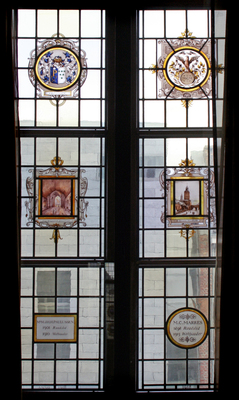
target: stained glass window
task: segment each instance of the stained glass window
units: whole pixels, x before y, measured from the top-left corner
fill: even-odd
[[[130,380],[131,389],[139,393],[190,391],[214,391],[215,334],[214,303],[216,240],[216,213],[215,168],[213,126],[222,126],[223,92],[224,88],[225,24],[212,35],[211,9],[156,9],[135,10],[135,16],[104,10],[18,9],[18,97],[21,170],[21,302],[22,384],[24,390],[105,392],[121,382],[121,372]],[[215,122],[215,104],[218,112]]]
[[[18,27],[18,69],[19,83],[19,118],[21,127],[69,127],[105,127],[105,32],[104,11],[98,10],[19,10]],[[91,21],[92,30],[88,28],[88,21]]]
[[[174,138],[170,137],[165,138],[165,133],[155,138],[148,136],[140,139],[140,187],[140,253],[140,257],[144,258],[199,257],[206,257],[215,256],[216,224],[215,197],[215,188],[212,149],[212,138],[194,137],[189,138],[181,137]]]
[[[138,14],[138,101],[139,185],[139,212],[138,327],[138,390],[143,392],[186,390],[211,390],[214,386],[214,284],[216,245],[216,213],[213,142],[213,113],[211,12],[207,10],[162,10],[141,10]],[[215,40],[216,81],[218,86],[215,93],[218,100],[222,96],[224,56],[223,49],[225,32],[221,32],[222,37]],[[195,338],[186,327],[195,322],[197,313],[203,314],[206,336],[204,341],[194,347]],[[171,328],[175,334],[173,341],[169,333]],[[176,322],[175,315],[179,316]]]
[[[179,10],[175,11],[169,10],[147,10],[139,15],[139,127],[165,127],[169,128],[178,127],[184,128],[189,127],[212,127],[212,103],[211,48],[210,13],[206,10],[197,11],[187,10]]]
[[[105,262],[105,126],[105,10],[19,9],[18,14],[18,64],[21,173],[21,259],[21,320],[22,342],[22,389],[102,390],[104,371],[104,312],[106,287]]]

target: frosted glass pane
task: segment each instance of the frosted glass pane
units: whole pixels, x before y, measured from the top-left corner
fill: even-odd
[[[49,256],[51,257],[55,255],[55,245],[54,240],[48,240],[51,238],[52,234],[52,230],[45,229],[47,230],[37,229],[35,233],[35,256],[38,257],[45,257]]]
[[[69,100],[64,103],[64,104],[60,106],[58,110],[59,114],[59,126],[63,126],[70,127],[78,126],[78,116],[79,104],[78,100]]]
[[[82,37],[100,37],[101,35],[101,11],[99,10],[81,10],[81,33]]]
[[[37,28],[38,26],[37,32],[39,37],[50,37],[56,34],[57,32],[57,10],[53,10],[47,9],[49,10],[38,10],[37,14],[38,16],[38,23]]]
[[[18,10],[18,36],[27,37],[34,37],[35,35],[35,10],[30,10],[32,9],[26,10],[20,10],[22,9]]]
[[[164,227],[164,223],[162,222],[161,218],[164,213],[164,202],[161,200],[145,200],[144,203],[144,227],[153,229],[162,228]]]
[[[77,256],[77,231],[73,229],[71,230],[67,230],[63,229],[59,231],[62,239],[58,241],[57,251],[57,255],[65,257],[70,256],[68,257],[73,257]]]
[[[37,384],[52,384],[54,381],[54,361],[35,361],[34,364],[34,383]]]
[[[144,102],[144,123],[145,127],[163,127],[164,125],[164,103],[165,102],[156,100],[154,101],[149,100]]]
[[[18,67],[26,67],[28,66],[30,53],[35,47],[35,40],[33,39],[18,39]]]
[[[164,140],[162,139],[145,139],[144,142],[144,166],[163,166],[164,164]]]
[[[147,257],[164,257],[164,233],[163,231],[151,230],[146,230],[144,234],[144,256]]]
[[[34,126],[35,114],[35,105],[34,100],[19,100],[19,118],[20,126]]]
[[[83,257],[99,257],[99,240],[100,236],[99,234],[99,230],[95,230],[91,229],[93,230],[81,230],[80,233],[80,256]]]
[[[144,383],[147,384],[156,385],[165,383],[164,382],[164,362],[162,361],[147,361],[149,362],[144,362]]]
[[[54,138],[37,138],[36,145],[36,164],[41,165],[51,165],[51,161],[56,155],[56,139]]]
[[[172,100],[166,102],[166,111],[167,115],[166,120],[167,127],[186,127],[186,110],[182,105],[181,101],[179,100]]]
[[[151,65],[152,64],[156,64],[156,41],[154,40],[145,40],[144,43],[144,66],[145,68],[149,68]]]
[[[34,138],[22,138],[20,139],[21,147],[21,161],[22,165],[32,165],[34,162]]]
[[[149,297],[158,296],[163,296],[164,294],[164,269],[160,268],[145,268],[144,271],[144,296],[151,296]]]
[[[60,10],[59,13],[59,29],[60,33],[66,37],[75,37],[79,36],[79,10]]]
[[[147,37],[160,37],[164,36],[164,12],[160,10],[155,10],[151,11],[144,11],[144,36]]]
[[[21,256],[24,257],[29,257],[33,255],[33,231],[30,229],[25,229],[21,231]]]
[[[208,102],[203,100],[198,101],[194,100],[196,101],[193,101],[192,105],[193,106],[188,108],[188,126],[191,127],[207,127],[208,125]]]
[[[100,110],[101,102],[96,100],[81,100],[81,106],[80,115],[81,119],[80,123],[82,127],[87,126],[100,126],[100,114],[101,116]]]
[[[164,299],[159,298],[155,298],[151,297],[153,298],[146,298],[144,301],[144,326],[147,327],[155,328],[164,327]]]
[[[193,36],[200,37],[207,37],[208,33],[208,14],[207,10],[198,10],[194,11],[188,10],[187,17],[188,15],[188,27],[189,31],[193,33]]]
[[[18,93],[20,98],[33,98],[35,94],[35,89],[33,85],[31,83],[29,79],[28,72],[28,70],[26,69],[20,70],[19,68],[18,73],[18,87],[19,93]]]
[[[167,166],[178,166],[180,162],[186,158],[186,139],[182,138],[174,138],[172,139],[166,139],[166,162]]]
[[[98,358],[99,356],[99,330],[94,329],[80,329],[79,332],[79,358]]]
[[[30,329],[22,329],[21,332],[21,342],[22,358],[31,358],[32,354],[32,330]]]
[[[21,296],[27,296],[32,295],[33,291],[33,284],[32,280],[33,274],[33,269],[31,268],[21,268]]]
[[[97,70],[88,70],[86,82],[84,84],[81,89],[81,97],[84,98],[100,98],[101,94],[101,72]]]
[[[79,282],[80,282],[79,287],[79,294],[83,296],[85,295],[92,296],[98,296],[99,294],[99,285],[100,283],[99,268],[94,267],[96,268],[81,268]]]
[[[98,138],[81,138],[80,143],[80,148],[81,150],[80,155],[80,159],[81,165],[100,165],[100,139]]]
[[[59,384],[75,384],[76,382],[76,361],[67,361],[63,360],[65,361],[57,361],[56,364],[56,383]]]
[[[58,153],[62,160],[64,160],[64,165],[78,165],[78,138],[59,138],[58,141]]]
[[[98,327],[99,325],[99,299],[97,298],[86,298],[82,297],[84,298],[80,298],[79,303],[79,320],[78,318],[79,327]]]
[[[182,32],[184,32],[186,28],[186,12],[184,11],[176,10],[168,11],[167,9],[166,14],[166,36],[169,37],[174,37],[176,38],[180,36]]]
[[[166,295],[169,296],[185,296],[186,294],[186,269],[184,268],[167,268],[166,275]]]
[[[36,120],[37,126],[56,126],[56,106],[52,105],[49,100],[37,100],[37,111]]]
[[[87,60],[87,64],[88,68],[94,68],[101,67],[101,40],[97,39],[92,39],[88,40],[82,39],[81,42],[81,47],[86,53]]]
[[[167,257],[186,257],[186,242],[185,238],[181,237],[179,231],[167,231]]]
[[[188,156],[190,160],[191,158],[196,165],[196,166],[203,165],[201,166],[208,165],[208,139],[206,138],[189,138],[188,141]]]

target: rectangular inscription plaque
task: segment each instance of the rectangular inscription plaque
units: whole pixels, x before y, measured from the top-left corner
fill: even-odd
[[[77,316],[72,314],[55,314],[53,315],[35,315],[34,320],[34,342],[76,342],[77,334]]]

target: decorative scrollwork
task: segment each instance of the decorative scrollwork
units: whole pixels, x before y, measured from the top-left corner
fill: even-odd
[[[28,226],[34,222],[38,227],[45,227],[62,228],[75,226],[78,222],[85,226],[86,226],[87,210],[89,202],[84,199],[88,188],[88,181],[87,177],[83,177],[83,174],[87,171],[84,169],[80,169],[79,174],[79,196],[75,193],[74,197],[72,200],[72,207],[75,208],[74,203],[78,201],[79,203],[79,216],[73,215],[68,215],[68,210],[66,213],[54,215],[54,213],[47,214],[43,216],[39,215],[39,209],[41,210],[43,202],[47,200],[41,198],[42,194],[37,190],[38,186],[42,184],[41,182],[46,181],[46,180],[54,185],[54,182],[68,181],[71,186],[71,181],[78,180],[78,169],[69,169],[62,167],[64,161],[59,157],[57,160],[55,156],[51,161],[52,167],[44,169],[37,169],[36,174],[37,182],[33,178],[33,170],[29,168],[28,172],[32,174],[26,178],[26,188],[29,198],[29,199],[25,201],[26,215],[27,220],[26,225]],[[61,205],[61,198],[55,194],[56,200]],[[36,192],[34,197],[34,188],[36,182]],[[36,217],[34,221],[34,209]]]

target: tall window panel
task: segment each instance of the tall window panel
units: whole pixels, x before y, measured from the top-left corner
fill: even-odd
[[[22,260],[21,275],[22,378],[23,389],[103,390],[104,374],[104,333],[106,280],[105,267],[105,144],[106,138],[105,121],[105,12],[101,10],[18,9],[18,55],[19,111],[21,167],[21,256]]]
[[[213,109],[211,15],[210,10],[165,10],[140,10],[138,14],[138,127],[139,159],[139,254],[138,285],[138,390],[143,392],[184,390],[214,390],[214,286],[216,234],[216,220],[213,133]],[[216,40],[215,74],[219,85],[216,94],[220,97],[220,79],[224,66],[221,60],[220,41]]]
[[[19,118],[21,127],[105,127],[105,33],[104,12],[99,10],[19,10],[18,29],[19,105]]]

